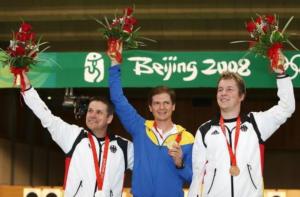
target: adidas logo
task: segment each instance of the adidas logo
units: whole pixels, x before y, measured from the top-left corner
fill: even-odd
[[[246,132],[248,129],[246,125],[242,125],[241,127],[241,131]]]
[[[211,135],[218,135],[219,133],[216,129],[214,132],[213,131]]]

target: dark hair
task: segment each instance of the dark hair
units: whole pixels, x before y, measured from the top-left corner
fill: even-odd
[[[101,96],[93,96],[95,97],[91,97],[89,100],[89,102],[88,106],[91,102],[96,101],[101,102],[105,104],[107,107],[107,112],[109,115],[113,115],[114,111],[114,107],[112,103],[107,97]]]
[[[174,104],[176,103],[176,95],[174,90],[166,86],[158,86],[154,88],[149,92],[148,97],[148,104],[150,105],[152,104],[152,100],[153,96],[158,95],[156,94],[167,93],[170,97],[173,105]]]
[[[228,80],[233,79],[236,83],[238,87],[239,91],[239,95],[244,95],[242,94],[246,95],[246,88],[245,83],[243,79],[239,74],[227,71],[226,71],[222,73],[218,81],[218,86],[221,80]]]

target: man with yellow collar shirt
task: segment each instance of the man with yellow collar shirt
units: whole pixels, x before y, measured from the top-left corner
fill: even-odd
[[[183,197],[184,195],[182,187],[184,183],[191,182],[192,174],[191,158],[194,139],[193,135],[180,126],[173,123],[172,118],[172,114],[175,109],[175,92],[167,87],[163,86],[157,87],[150,92],[149,97],[148,106],[154,117],[154,121],[145,120],[128,101],[124,94],[122,89],[120,75],[121,75],[120,62],[117,62],[114,53],[108,52],[112,65],[109,70],[109,80],[110,96],[115,108],[116,113],[121,121],[126,130],[130,133],[133,139],[134,149],[134,162],[132,182],[132,192],[134,197]],[[122,44],[118,46],[118,50],[122,55]]]

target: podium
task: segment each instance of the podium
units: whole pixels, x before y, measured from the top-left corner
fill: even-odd
[[[265,197],[287,197],[286,191],[282,190],[267,190],[265,193]]]
[[[43,188],[42,191],[42,197],[63,197],[63,191],[59,188]]]
[[[41,188],[25,187],[23,190],[23,197],[42,197],[42,192]]]
[[[44,187],[37,187],[39,188],[31,187],[25,187],[23,190],[23,197],[64,197],[62,188],[58,188]]]

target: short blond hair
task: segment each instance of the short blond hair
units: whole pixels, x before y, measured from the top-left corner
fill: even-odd
[[[218,81],[218,87],[221,80],[228,80],[233,79],[236,83],[238,87],[239,91],[239,95],[244,95],[242,94],[246,95],[246,88],[245,83],[242,77],[238,74],[233,72],[225,71],[221,74],[221,75]]]

